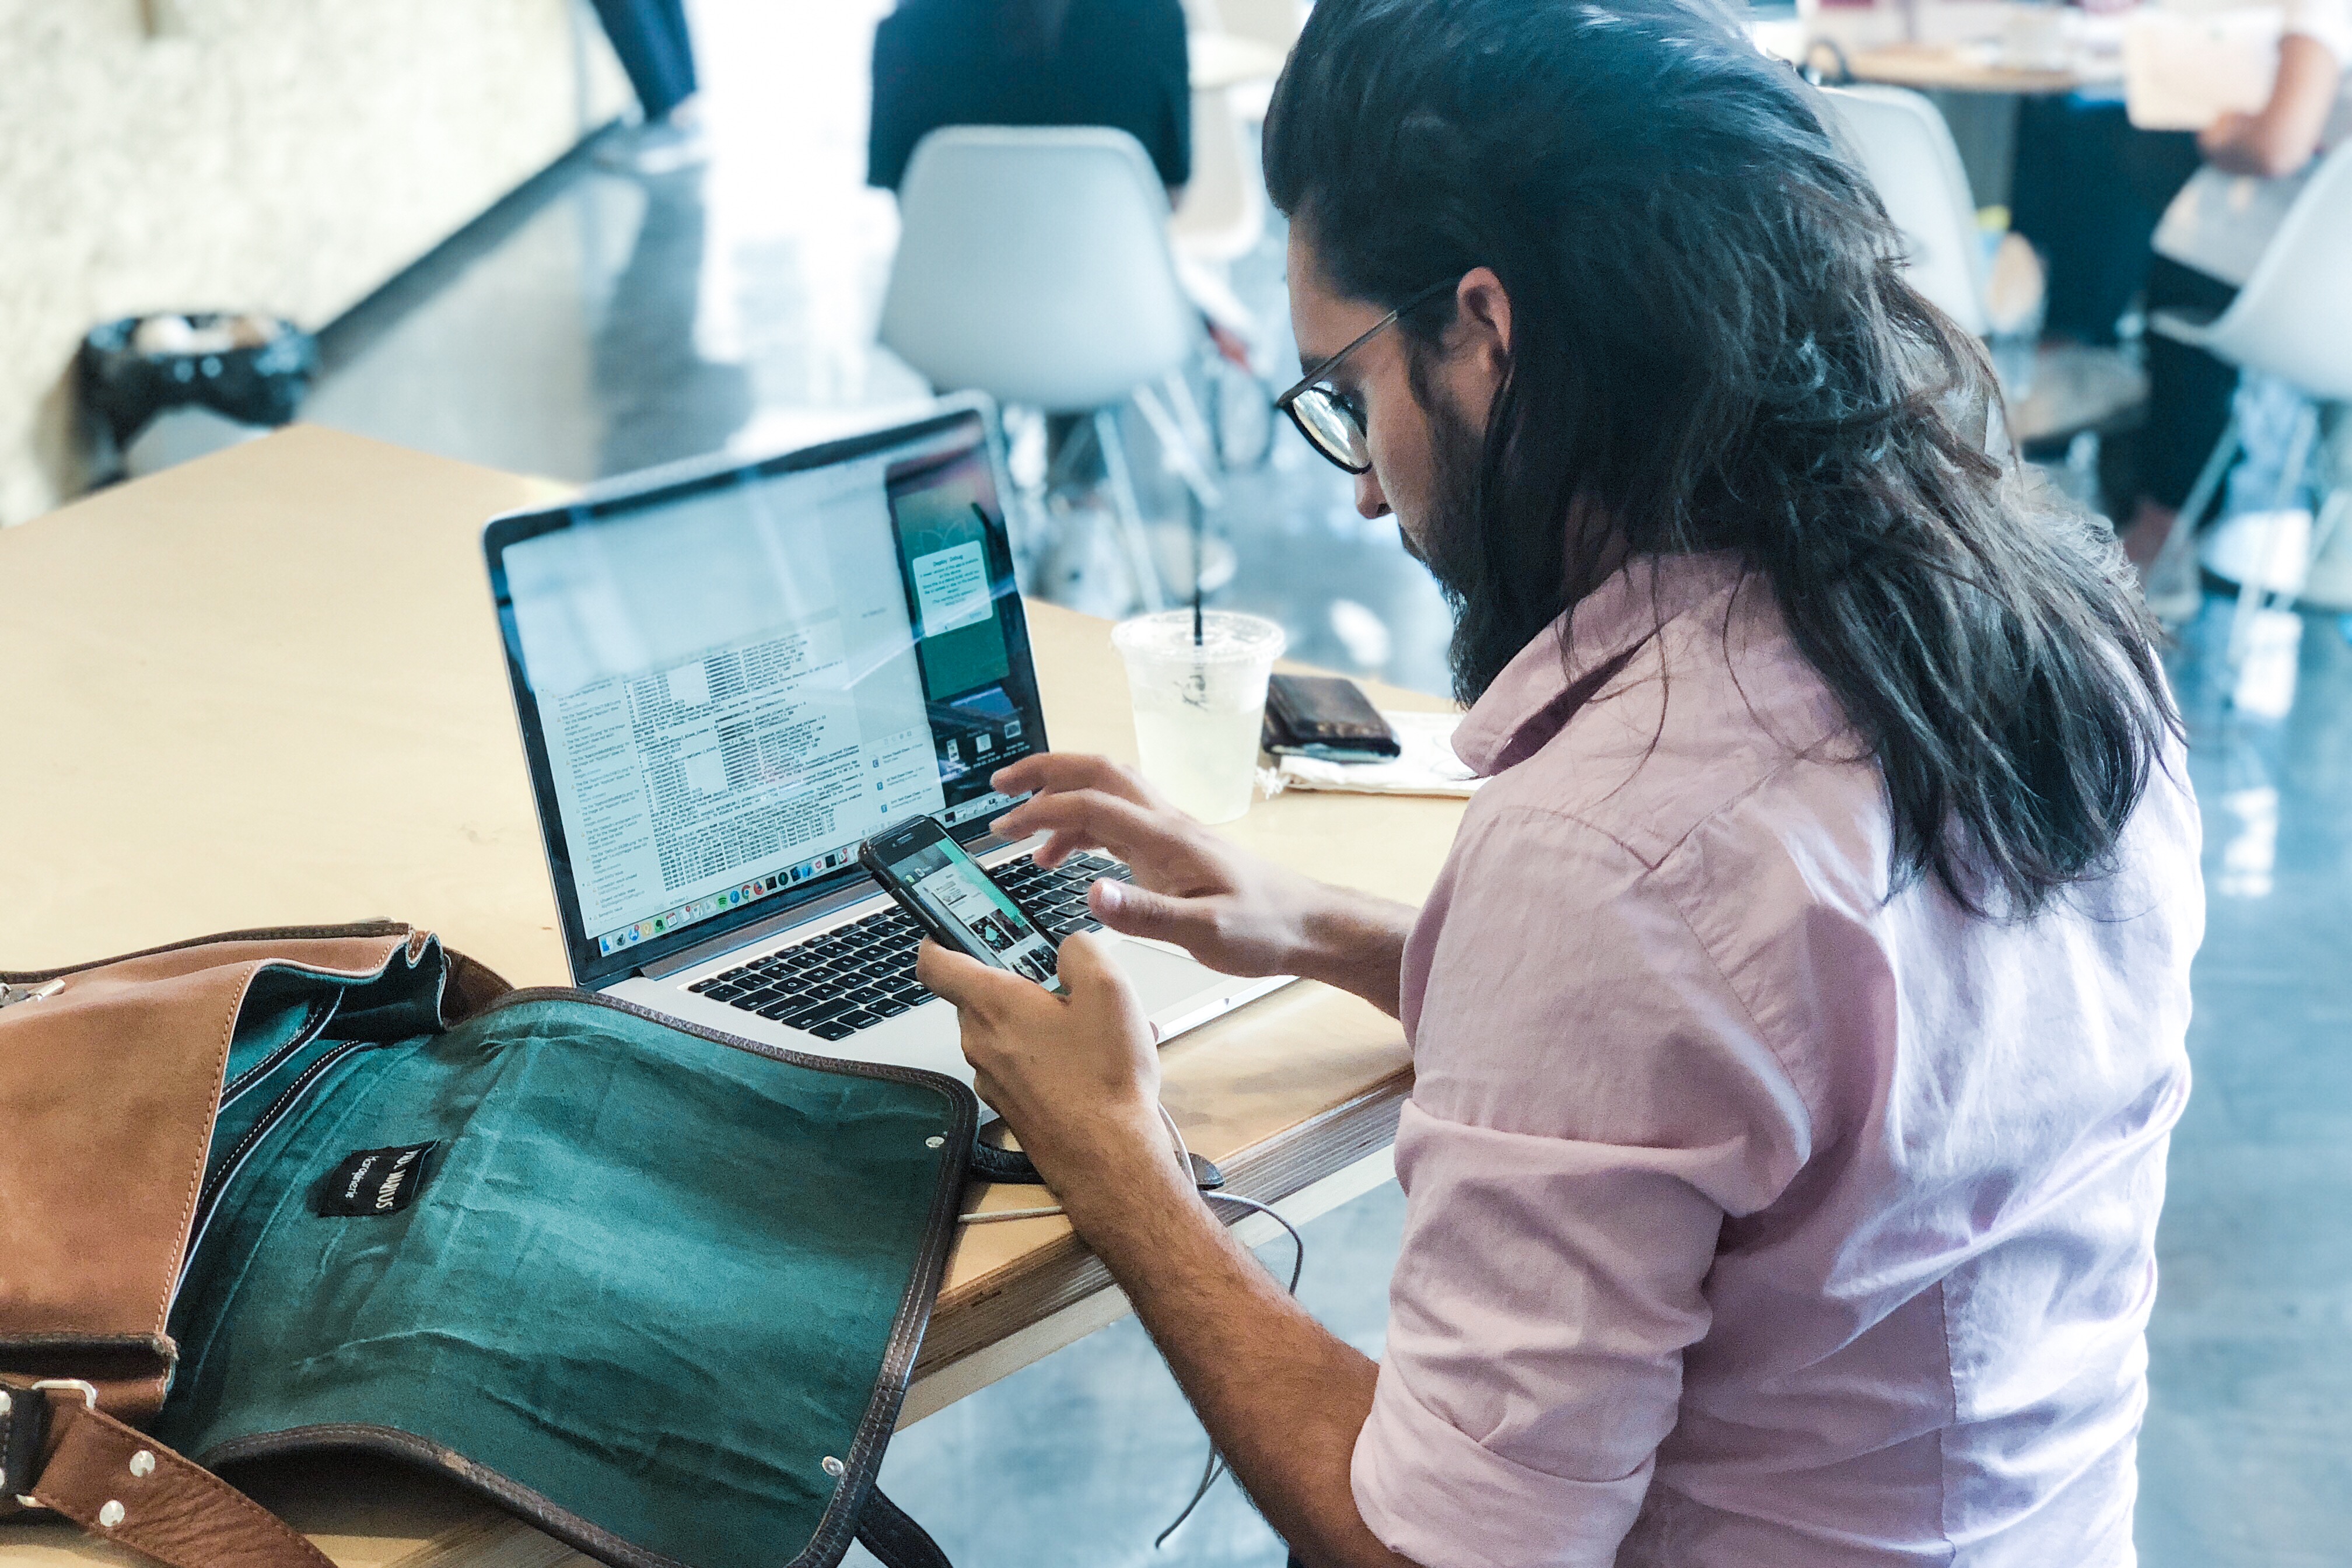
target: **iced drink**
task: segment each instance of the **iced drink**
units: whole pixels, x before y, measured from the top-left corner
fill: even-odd
[[[1139,755],[1143,773],[1172,804],[1205,823],[1226,823],[1243,816],[1250,806],[1268,678],[1286,639],[1279,626],[1259,617],[1224,611],[1203,615],[1202,641],[1194,643],[1192,612],[1187,609],[1138,617],[1116,626],[1112,638],[1125,663],[1135,714]]]

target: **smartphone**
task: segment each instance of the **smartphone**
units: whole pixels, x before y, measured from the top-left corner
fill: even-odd
[[[921,816],[870,837],[861,845],[858,861],[929,936],[956,951],[1060,991],[1056,950],[988,874],[933,818]]]

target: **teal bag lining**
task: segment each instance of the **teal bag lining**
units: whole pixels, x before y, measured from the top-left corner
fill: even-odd
[[[572,991],[515,992],[445,1032],[436,1024],[446,958],[430,943],[378,976],[349,979],[278,966],[257,974],[231,1048],[225,1105],[171,1327],[183,1352],[157,1436],[212,1466],[329,1447],[373,1450],[430,1466],[605,1561],[657,1568],[834,1563],[857,1530],[952,1243],[978,1107],[967,1088],[940,1075],[801,1058]],[[313,1212],[317,1184],[353,1150],[436,1142],[415,1197],[394,1213],[323,1216]]]

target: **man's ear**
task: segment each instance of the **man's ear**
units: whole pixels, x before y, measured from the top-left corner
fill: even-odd
[[[1507,368],[1511,346],[1512,302],[1499,278],[1490,268],[1478,267],[1463,275],[1456,287],[1458,351],[1467,351],[1487,360],[1498,380]]]
[[[1494,402],[1509,378],[1512,319],[1512,302],[1497,275],[1483,266],[1467,272],[1456,285],[1456,318],[1447,334],[1444,379],[1454,405],[1475,428],[1483,429]]]

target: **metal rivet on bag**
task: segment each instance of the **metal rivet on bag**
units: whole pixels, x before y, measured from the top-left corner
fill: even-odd
[[[845,1466],[839,1458],[827,1455],[821,1460],[821,1467],[827,1475],[838,1479],[845,1473]]]
[[[126,1510],[121,1501],[111,1500],[103,1504],[98,1514],[98,1519],[101,1527],[110,1530],[121,1524],[126,1516]]]
[[[129,1463],[130,1473],[135,1478],[142,1479],[152,1474],[157,1466],[153,1453],[143,1448],[133,1454]]]
[[[942,1148],[945,1142],[944,1137],[940,1135],[933,1135],[926,1140],[927,1147],[935,1150]]]

